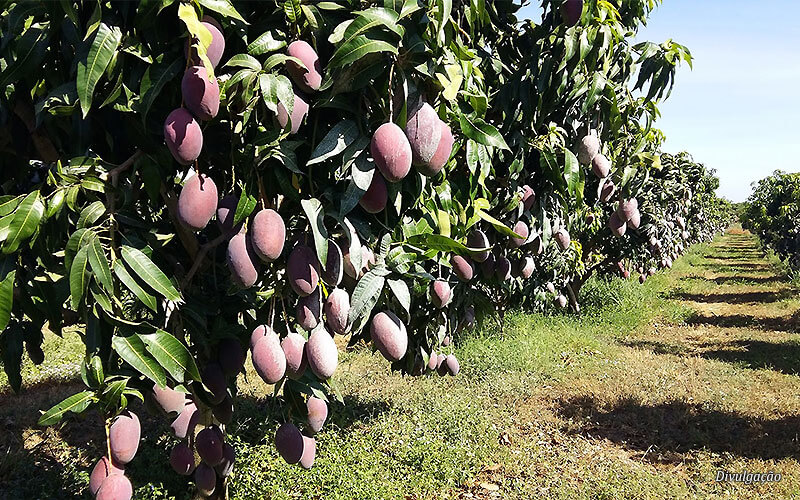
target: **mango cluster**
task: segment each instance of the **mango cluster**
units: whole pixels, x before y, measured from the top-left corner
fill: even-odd
[[[107,447],[110,455],[101,457],[92,470],[89,482],[89,492],[98,500],[130,500],[133,492],[131,483],[125,474],[125,467],[136,455],[141,437],[141,426],[138,416],[133,412],[126,410],[114,417],[108,429],[108,438]]]

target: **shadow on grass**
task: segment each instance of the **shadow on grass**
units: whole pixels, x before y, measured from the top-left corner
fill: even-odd
[[[105,436],[101,418],[95,409],[81,416],[68,415],[59,425],[48,428],[38,427],[39,409],[45,409],[83,388],[80,384],[56,386],[43,384],[29,388],[20,395],[6,395],[1,398],[0,409],[0,499],[55,499],[82,498],[88,479],[88,474],[98,458],[105,454]],[[138,401],[130,407],[140,418],[143,439],[135,458],[125,469],[135,488],[145,488],[148,495],[179,499],[191,499],[193,488],[187,478],[174,473],[169,463],[169,451],[176,440],[171,436],[169,425],[175,417],[150,415]],[[228,427],[236,439],[252,444],[271,443],[278,425],[285,420],[285,402],[267,397],[263,399],[240,395],[235,403],[234,422]],[[352,428],[362,426],[390,409],[389,404],[381,399],[365,399],[348,395],[344,397],[344,405],[332,402],[325,427],[345,436]],[[16,406],[27,411],[11,411]]]
[[[786,276],[740,276],[720,277],[710,280],[719,285],[732,284],[765,284],[782,282],[786,280]]]
[[[800,375],[800,343],[794,341],[782,342],[770,342],[746,339],[726,342],[717,342],[700,344],[695,348],[689,348],[683,345],[643,340],[632,340],[621,342],[625,346],[639,349],[648,350],[656,354],[682,356],[686,357],[697,356],[705,359],[721,361],[744,366],[751,369],[767,369],[780,372],[788,375]]]
[[[698,293],[678,292],[667,295],[669,298],[702,303],[721,303],[738,304],[761,303],[772,303],[781,301],[794,295],[793,292],[787,290],[779,292],[765,291],[753,292],[731,293]]]
[[[787,332],[800,332],[800,309],[790,316],[762,318],[744,314],[735,314],[712,316],[706,316],[699,314],[695,314],[686,319],[687,325],[705,325],[726,328],[751,328]]]
[[[755,251],[736,251],[732,252],[719,252],[706,255],[706,258],[730,261],[748,261],[762,259],[766,256],[763,253]]]
[[[559,402],[559,413],[572,421],[567,431],[594,439],[606,439],[627,449],[644,453],[642,459],[652,462],[679,463],[686,459],[683,454],[694,451],[705,450],[720,453],[729,453],[742,457],[764,459],[800,458],[800,445],[797,438],[797,430],[800,423],[800,414],[773,420],[751,417],[740,414],[704,408],[700,405],[679,401],[673,401],[652,405],[646,404],[631,398],[622,400],[613,405],[606,405],[591,397],[583,396]]]

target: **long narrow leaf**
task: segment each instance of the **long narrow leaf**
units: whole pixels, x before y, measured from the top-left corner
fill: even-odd
[[[177,302],[181,300],[181,295],[170,281],[168,277],[144,253],[134,247],[124,246],[121,248],[122,258],[135,274],[154,290],[173,302]]]
[[[108,260],[99,238],[94,238],[90,245],[88,245],[88,258],[93,273],[102,286],[110,293],[114,294],[113,280]]]
[[[84,411],[95,399],[94,393],[89,391],[84,391],[70,396],[51,408],[40,417],[38,424],[44,426],[49,426],[58,423],[67,412],[80,413]]]
[[[69,280],[71,296],[71,301],[73,309],[77,309],[80,304],[86,290],[90,275],[88,257],[88,246],[85,246],[76,253],[69,271]]]
[[[15,252],[21,243],[32,235],[36,230],[44,214],[44,204],[42,203],[38,190],[27,195],[17,208],[10,223],[8,236],[3,245],[3,252],[7,254]]]
[[[105,71],[113,55],[120,43],[122,35],[120,29],[115,26],[111,27],[101,22],[98,28],[86,59],[79,62],[77,69],[77,90],[83,116],[86,117],[91,107],[94,91],[98,81]]]
[[[158,363],[149,353],[145,344],[139,335],[134,334],[127,336],[114,336],[112,342],[112,347],[120,356],[125,361],[138,371],[162,387],[166,385],[166,376],[164,370]]]
[[[171,376],[175,380],[182,383],[187,377],[193,380],[200,381],[200,377],[199,372],[192,355],[180,341],[172,335],[163,330],[159,330],[154,333],[140,336],[147,346],[147,349],[159,363]]]

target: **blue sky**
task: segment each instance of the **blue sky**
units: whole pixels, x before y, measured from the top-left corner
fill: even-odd
[[[751,193],[751,183],[768,175],[774,170],[800,171],[800,160],[793,156],[800,150],[800,0],[665,0],[651,15],[648,26],[639,32],[638,39],[661,42],[670,38],[688,47],[694,57],[694,70],[684,65],[678,71],[672,96],[660,105],[662,116],[656,125],[668,136],[663,150],[670,152],[689,151],[697,161],[717,170],[722,183],[718,193],[734,201],[743,201]],[[538,1],[523,10],[523,16],[541,16]]]

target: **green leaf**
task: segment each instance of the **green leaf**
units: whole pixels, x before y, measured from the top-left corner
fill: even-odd
[[[114,290],[113,281],[109,264],[105,253],[99,238],[94,238],[89,246],[87,246],[88,256],[92,271],[99,282],[110,294],[114,295]]]
[[[127,406],[127,400],[123,394],[127,386],[128,378],[125,378],[120,380],[116,380],[106,385],[105,389],[103,390],[99,401],[104,411],[109,412],[114,411],[119,408],[123,408]]]
[[[169,62],[160,62],[147,68],[141,80],[139,91],[139,100],[135,106],[136,111],[142,115],[142,121],[146,118],[150,108],[155,100],[160,94],[164,86],[171,81],[184,69],[185,62],[181,56]]]
[[[152,356],[148,352],[144,342],[136,333],[128,336],[114,336],[112,342],[112,347],[120,356],[124,360],[135,369],[157,384],[161,387],[165,386],[167,381],[165,373],[163,369]]]
[[[317,2],[317,7],[322,10],[338,11],[339,10],[347,10],[347,8],[334,2],[323,1],[318,3]]]
[[[406,312],[408,318],[410,314],[411,300],[411,295],[407,284],[405,281],[398,279],[387,279],[386,281],[390,289]]]
[[[198,0],[201,5],[206,8],[216,12],[226,17],[237,19],[245,24],[249,24],[239,13],[233,6],[230,0]]]
[[[324,211],[321,203],[317,198],[310,199],[301,201],[301,205],[308,219],[313,234],[316,252],[319,262],[324,270],[327,261],[328,247],[328,233],[324,223]]]
[[[71,297],[71,301],[73,309],[77,310],[83,297],[90,277],[88,257],[89,246],[83,246],[76,254],[72,262],[69,272],[69,278]]]
[[[567,185],[568,192],[578,205],[583,204],[583,196],[584,184],[582,175],[582,170],[579,162],[575,155],[569,150],[565,148],[565,163],[563,175]]]
[[[19,206],[23,199],[23,195],[15,196],[8,195],[0,197],[0,216],[4,217],[5,216],[11,214]]]
[[[354,269],[362,269],[362,252],[361,250],[362,246],[357,232],[349,218],[345,217],[342,221],[341,226],[345,229],[349,244],[348,249],[352,265]]]
[[[179,340],[169,333],[163,330],[159,330],[154,333],[146,335],[140,335],[141,339],[146,343],[147,349],[164,369],[168,372],[173,379],[180,383],[184,381],[186,376],[193,380],[200,381],[200,376],[199,371],[191,354],[183,344]]]
[[[99,306],[110,315],[113,315],[114,311],[111,301],[108,295],[101,290],[96,284],[90,284],[89,287],[92,297]],[[90,254],[91,256],[91,249]]]
[[[299,19],[302,13],[300,1],[298,0],[286,0],[283,7],[285,14],[291,23],[296,23]]]
[[[256,198],[243,192],[238,200],[236,209],[234,215],[233,226],[237,225],[249,216],[255,208],[257,204]]]
[[[604,92],[606,84],[606,77],[600,72],[596,72],[593,76],[589,92],[582,108],[584,112],[586,112],[591,109]]]
[[[444,210],[437,210],[436,214],[437,216],[437,226],[439,230],[439,234],[449,237],[451,236],[451,231],[450,216],[448,212]]]
[[[476,214],[482,219],[491,224],[497,232],[498,231],[502,235],[507,236],[513,238],[522,238],[522,236],[515,233],[514,231],[498,220],[482,210],[476,210]]]
[[[354,325],[363,316],[368,316],[377,302],[385,283],[384,270],[379,271],[379,267],[375,267],[364,275],[358,282],[353,292],[349,314],[348,321],[350,325]]]
[[[40,199],[40,195],[38,191],[34,191],[26,196],[16,209],[10,223],[8,236],[3,246],[3,252],[7,254],[15,252],[19,247],[22,242],[34,234],[44,214],[44,205]]]
[[[226,62],[225,67],[240,67],[250,69],[254,71],[260,71],[262,68],[261,63],[254,57],[248,54],[237,54],[232,57]]]
[[[465,136],[481,144],[507,150],[510,149],[501,135],[496,128],[492,125],[479,118],[470,119],[467,115],[461,114],[459,118],[460,123],[460,127]]]
[[[44,426],[49,426],[59,422],[67,412],[80,413],[87,409],[88,407],[95,399],[94,393],[90,391],[84,391],[70,396],[51,408],[40,417],[38,424]]]
[[[278,101],[283,104],[284,108],[287,110],[287,114],[291,116],[294,104],[294,93],[291,81],[285,75],[277,75],[275,79],[275,83],[273,87],[275,91]],[[286,142],[285,140],[281,143],[282,147]]]
[[[348,42],[341,45],[329,62],[329,67],[333,69],[347,66],[360,59],[368,54],[380,52],[388,52],[396,55],[398,53],[397,46],[385,41],[377,39],[369,38],[367,36],[361,35]]]
[[[76,231],[70,236],[65,249],[65,268],[67,272],[69,272],[74,256],[81,248],[89,243],[92,239],[97,237],[96,233],[89,229],[81,228]]]
[[[436,3],[437,4],[436,19],[438,27],[438,39],[443,42],[445,40],[444,33],[446,25],[449,20],[452,9],[452,0],[437,0]]]
[[[285,40],[275,40],[272,31],[266,31],[247,46],[247,52],[251,55],[255,56],[264,54],[269,52],[273,52],[282,48],[287,45]]]
[[[25,76],[30,75],[31,71],[40,70],[39,66],[44,58],[48,47],[48,40],[51,29],[45,29],[38,26],[31,26],[20,38],[16,45],[16,57],[10,57],[10,62],[0,74],[0,88],[5,89],[9,83],[17,82]],[[6,54],[8,49],[3,49]]]
[[[48,219],[58,214],[63,206],[65,200],[66,194],[66,189],[57,189],[53,194],[51,198],[47,200],[46,207],[46,212],[45,217]]]
[[[341,153],[358,138],[359,132],[357,124],[351,120],[343,120],[332,127],[331,129],[313,151],[307,165],[311,165],[320,163]]]
[[[294,63],[303,68],[305,68],[304,63],[300,59],[290,56],[284,54],[278,53],[279,54],[274,54],[268,57],[261,67],[262,71],[270,71],[277,66],[285,63],[290,61]]]
[[[408,16],[413,13],[421,9],[420,4],[419,6],[418,0],[405,0],[405,1],[400,12],[400,17],[401,19]]]
[[[336,57],[345,46],[374,27],[383,26],[389,29],[399,36],[403,34],[402,29],[397,23],[399,16],[395,11],[389,9],[377,7],[373,7],[367,10],[354,12],[358,17],[351,23],[347,27],[343,36],[343,42],[334,53],[332,59]]]
[[[77,68],[77,90],[84,119],[88,115],[92,102],[94,91],[98,81],[105,71],[121,40],[122,34],[118,26],[111,27],[101,22],[98,28],[86,59],[79,62]]]
[[[181,301],[181,295],[168,278],[152,261],[149,257],[137,249],[129,246],[122,246],[121,251],[123,259],[133,272],[154,290],[173,302],[177,302]]]
[[[191,36],[192,47],[196,50],[197,55],[203,63],[209,77],[214,78],[214,68],[209,59],[207,54],[207,50],[211,43],[213,38],[211,33],[206,26],[201,23],[197,16],[197,13],[193,5],[181,2],[178,8],[178,17],[185,25]]]
[[[84,228],[92,225],[105,213],[106,209],[105,205],[100,201],[95,201],[82,210],[79,217],[77,227],[80,228]]]
[[[16,273],[15,260],[13,257],[5,257],[0,266],[0,298],[0,333],[5,330],[10,320],[13,303],[13,292]]]
[[[127,269],[121,261],[118,260],[113,263],[113,271],[124,285],[146,306],[155,312],[157,311],[157,306],[156,297],[148,293],[129,273]]]
[[[423,233],[411,236],[407,239],[407,243],[425,250],[433,250],[441,252],[451,252],[466,255],[468,255],[472,250],[459,242],[449,237],[439,234]]]

